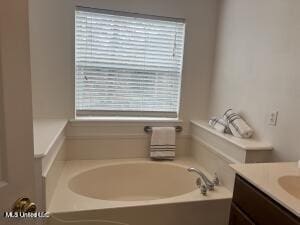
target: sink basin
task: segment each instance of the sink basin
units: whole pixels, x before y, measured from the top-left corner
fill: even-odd
[[[279,185],[287,192],[291,195],[298,199],[300,199],[300,176],[283,176],[278,179],[278,181]]]

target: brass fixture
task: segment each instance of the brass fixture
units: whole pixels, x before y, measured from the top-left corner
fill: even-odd
[[[13,205],[12,210],[14,212],[23,212],[28,213],[28,212],[32,213],[36,212],[36,207],[35,203],[31,202],[32,201],[28,198],[25,197],[17,199]]]

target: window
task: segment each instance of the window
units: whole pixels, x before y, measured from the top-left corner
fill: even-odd
[[[149,16],[77,7],[75,15],[75,76],[76,116],[134,116],[157,117],[177,117],[179,106],[183,52],[184,46],[185,24],[183,20]]]

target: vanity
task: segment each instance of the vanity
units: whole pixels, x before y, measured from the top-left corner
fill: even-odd
[[[261,163],[259,164],[236,164],[230,166],[236,171],[236,175],[233,196],[231,207],[229,225],[300,225],[300,170],[297,166],[297,163]]]

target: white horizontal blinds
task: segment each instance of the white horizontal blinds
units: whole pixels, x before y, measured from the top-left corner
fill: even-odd
[[[76,14],[76,54],[75,58],[76,68],[76,107],[77,115],[109,115],[162,116],[176,117],[179,106],[180,89],[185,25],[182,21],[178,22],[165,20],[144,18],[137,14],[125,15],[118,15],[114,12],[88,10],[77,7]]]

